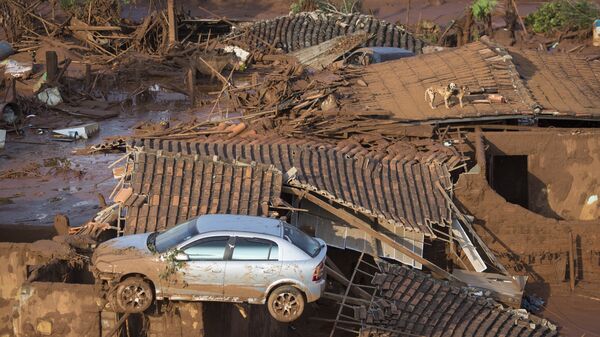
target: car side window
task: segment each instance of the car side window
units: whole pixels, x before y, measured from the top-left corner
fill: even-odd
[[[201,239],[191,244],[183,249],[183,252],[189,256],[190,260],[224,260],[224,256],[226,251],[227,243],[229,241],[229,237],[225,236],[220,236],[218,237],[213,237]]]
[[[264,239],[250,238],[238,237],[236,240],[234,250],[233,248],[232,260],[244,260],[259,261],[278,260],[278,247],[276,243]]]

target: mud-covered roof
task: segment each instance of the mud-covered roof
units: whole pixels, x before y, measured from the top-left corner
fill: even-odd
[[[534,103],[529,93],[520,81],[519,76],[508,54],[480,42],[476,42],[457,48],[371,65],[364,68],[361,78],[367,86],[355,86],[349,103],[345,108],[366,111],[381,111],[389,113],[394,118],[406,121],[417,121],[474,118],[489,116],[503,116],[531,114]],[[463,109],[458,104],[458,100],[453,96],[450,109],[444,107],[443,97],[436,95],[436,109],[431,108],[425,98],[426,89],[433,86],[447,86],[451,81],[460,86],[468,86],[470,92],[476,92],[484,88],[486,92],[496,92],[505,98],[506,103],[470,103],[466,100]]]
[[[269,166],[220,161],[212,158],[168,153],[148,153],[135,151],[130,186],[133,192],[124,203],[126,210],[126,218],[124,230],[126,234],[141,233],[166,229],[196,216],[206,214],[228,213],[246,215],[269,215],[269,205],[278,204],[281,190],[282,177],[281,172]]]
[[[600,117],[600,62],[594,61],[588,61],[585,57],[566,53],[551,53],[529,50],[511,50],[510,52],[517,69],[522,77],[525,85],[530,91],[534,99],[542,108],[542,114],[567,115],[579,117]]]
[[[382,222],[404,227],[408,230],[433,235],[430,224],[435,223],[442,225],[450,221],[451,213],[436,184],[448,188],[451,184],[447,166],[435,160],[425,161],[403,158],[387,158],[380,160],[370,156],[357,154],[351,147],[340,148],[325,144],[294,144],[293,140],[286,142],[285,137],[278,140],[271,139],[266,143],[236,143],[215,141],[195,142],[194,143],[151,139],[134,141],[131,146],[141,148],[147,152],[179,153],[183,156],[215,156],[223,159],[272,165],[283,172],[289,185],[305,188],[367,215],[376,217]]]
[[[266,47],[265,42],[289,52],[316,45],[338,36],[348,35],[360,31],[365,31],[372,36],[365,45],[369,46],[398,47],[410,50],[420,54],[425,43],[401,27],[369,15],[355,13],[351,14],[337,14],[317,12],[302,12],[300,13],[259,21],[243,28],[242,32],[250,33],[243,40],[245,44],[258,47]]]

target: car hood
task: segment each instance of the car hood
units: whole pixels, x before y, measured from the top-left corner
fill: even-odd
[[[95,250],[92,259],[92,263],[95,264],[99,261],[112,262],[123,260],[139,258],[153,255],[153,252],[148,248],[147,243],[148,238],[152,233],[143,233],[145,234],[127,235],[109,240],[99,245]]]

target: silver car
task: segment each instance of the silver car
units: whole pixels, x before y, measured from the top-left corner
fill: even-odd
[[[260,217],[231,215],[205,215],[180,224],[166,231],[124,236],[110,240],[98,246],[92,258],[92,271],[108,292],[108,299],[118,311],[135,313],[145,311],[155,299],[243,302],[259,304],[267,303],[269,312],[278,321],[289,322],[298,318],[303,312],[305,303],[317,300],[325,288],[324,265],[326,254],[326,245],[322,240],[313,238],[296,228],[280,220]]]

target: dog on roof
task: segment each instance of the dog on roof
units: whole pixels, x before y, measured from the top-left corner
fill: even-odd
[[[466,94],[468,94],[468,87],[464,86],[459,87],[456,83],[452,82],[445,86],[434,86],[430,87],[425,90],[425,101],[428,102],[431,108],[435,109],[434,103],[435,99],[438,94],[443,97],[446,108],[448,109],[450,108],[449,101],[452,96],[456,96],[458,98],[461,109],[463,106],[463,99]]]

